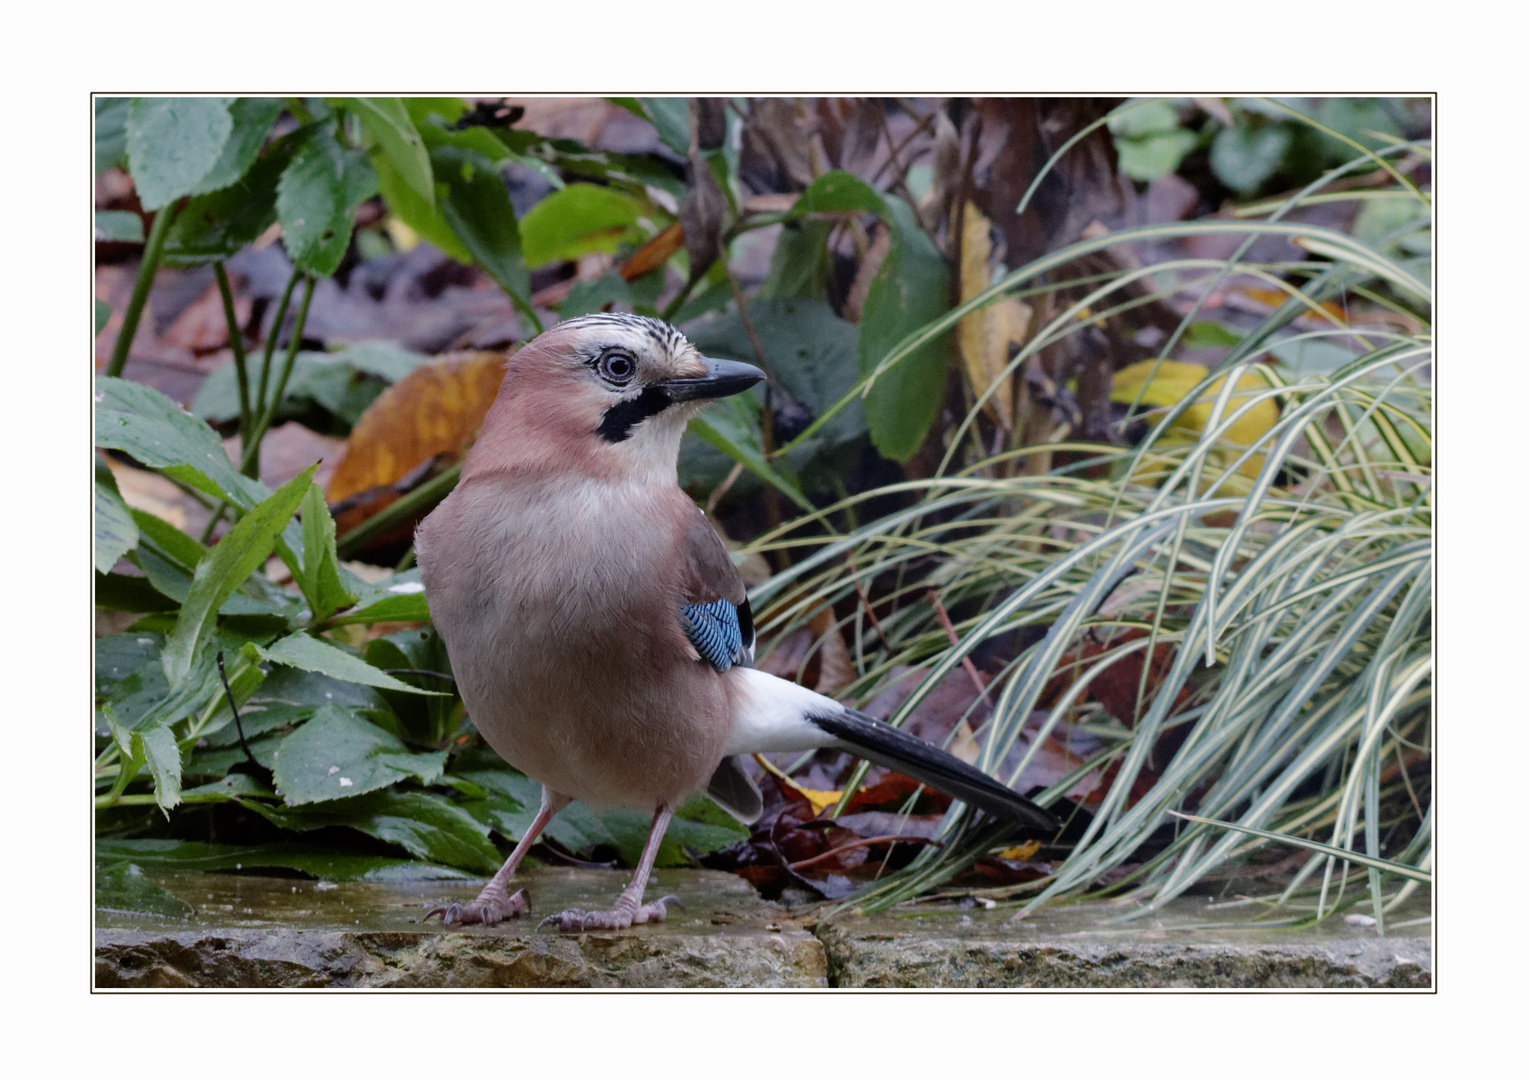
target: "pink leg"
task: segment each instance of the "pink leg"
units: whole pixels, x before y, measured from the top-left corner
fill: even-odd
[[[490,925],[518,915],[529,908],[529,899],[523,888],[510,896],[507,886],[527,852],[553,816],[572,801],[567,797],[552,791],[544,785],[541,808],[505,863],[473,901],[465,906],[454,903],[432,909],[424,918],[439,914],[444,924],[455,923]]]
[[[551,922],[564,931],[577,931],[595,929],[623,929],[650,921],[663,922],[666,916],[666,903],[680,904],[675,896],[666,896],[647,904],[641,902],[660,845],[673,812],[669,806],[660,806],[655,814],[652,826],[632,881],[610,910],[585,912],[575,909],[568,909],[544,919],[537,929]]]

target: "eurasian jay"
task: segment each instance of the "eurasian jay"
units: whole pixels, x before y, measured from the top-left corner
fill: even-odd
[[[755,633],[745,587],[719,536],[677,482],[677,455],[687,423],[709,400],[743,392],[765,376],[749,364],[702,357],[681,333],[661,321],[627,314],[597,314],[560,323],[515,353],[457,486],[416,531],[417,556],[434,625],[443,637],[461,696],[478,731],[505,760],[543,785],[541,808],[506,862],[472,902],[435,908],[445,922],[492,924],[527,910],[526,891],[506,887],[547,821],[572,800],[653,812],[653,823],[632,881],[608,911],[565,910],[546,919],[564,930],[609,929],[663,919],[672,897],[642,902],[655,857],[674,809],[701,790],[746,824],[760,817],[763,799],[740,756],[828,747],[845,750],[920,780],[993,815],[1048,833],[1058,826],[1049,812],[932,745],[806,688],[752,668]]]

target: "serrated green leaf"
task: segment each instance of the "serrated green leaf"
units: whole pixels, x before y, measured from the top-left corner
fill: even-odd
[[[171,226],[166,240],[165,257],[172,265],[199,264],[230,257],[265,233],[277,220],[276,200],[278,182],[293,158],[295,141],[285,141],[273,146],[238,180],[225,188],[192,198]]]
[[[320,488],[315,484],[305,493],[300,509],[302,524],[303,554],[298,582],[315,621],[325,620],[336,611],[353,605],[358,598],[344,586],[339,576],[335,525]]]
[[[233,100],[229,106],[232,130],[217,161],[187,194],[198,195],[226,188],[243,178],[252,166],[283,107],[281,98],[243,97]]]
[[[108,573],[120,557],[137,546],[139,537],[137,526],[119,492],[115,480],[106,464],[98,456],[95,461],[94,516],[95,569],[102,574]]]
[[[302,144],[278,182],[276,207],[285,249],[298,268],[320,278],[334,273],[350,242],[356,208],[378,191],[378,176],[365,155],[341,146],[328,128],[320,127]]]
[[[521,249],[521,239],[509,193],[494,163],[477,152],[451,147],[437,147],[429,153],[436,174],[446,185],[446,195],[440,206],[441,213],[454,233],[474,258],[507,293],[524,303],[530,295],[530,277]]]
[[[154,794],[157,805],[166,812],[180,802],[181,768],[180,752],[174,735],[166,721],[161,720],[132,730],[131,734],[132,758],[147,762],[154,782]]]
[[[242,800],[242,804],[281,827],[301,831],[337,826],[351,827],[385,842],[397,844],[417,857],[485,874],[495,872],[504,860],[487,837],[487,828],[446,799],[430,793],[381,790],[355,798],[290,808],[269,806],[254,800]]]
[[[869,374],[903,338],[944,314],[949,307],[949,274],[943,257],[918,226],[911,209],[901,199],[886,197],[892,239],[889,252],[871,284],[861,315],[859,349],[861,374]],[[943,402],[947,369],[948,335],[941,335],[881,374],[871,386],[864,403],[867,426],[877,450],[884,456],[905,463],[920,448]]]
[[[199,190],[199,183],[218,164],[234,127],[229,107],[233,98],[202,98],[132,98],[126,121],[126,145],[130,169],[140,201],[146,210],[158,210],[180,197]]]
[[[632,197],[612,188],[585,183],[575,183],[547,195],[527,212],[520,224],[520,236],[526,265],[533,269],[554,261],[575,259],[594,252],[613,252],[624,239],[634,239],[642,234],[635,227],[644,210]]]
[[[94,217],[94,238],[96,242],[144,243],[144,234],[142,218],[137,214],[127,211],[97,210]]]
[[[432,164],[424,141],[415,126],[403,101],[398,98],[355,98],[338,98],[339,103],[352,110],[375,141],[377,153],[386,159],[397,174],[427,205],[434,206],[435,182]]]
[[[380,789],[402,779],[415,778],[430,784],[441,776],[446,762],[446,752],[412,754],[399,739],[346,708],[327,704],[315,711],[311,718],[283,740],[276,755],[274,774],[278,790],[289,806],[353,797]]]
[[[100,375],[95,381],[95,446],[123,450],[147,467],[158,469],[218,499],[226,499],[241,507],[250,507],[270,494],[263,485],[238,473],[212,429],[155,389],[127,380]]]
[[[316,672],[349,682],[391,690],[425,695],[442,696],[439,692],[415,688],[374,667],[365,661],[304,632],[297,632],[278,641],[268,649],[259,649],[264,659],[309,671]]]
[[[197,566],[187,598],[163,652],[163,661],[168,681],[173,689],[186,678],[191,668],[192,657],[210,633],[218,610],[233,591],[261,565],[274,549],[276,538],[291,518],[316,469],[316,464],[305,470],[269,498],[247,512]]]

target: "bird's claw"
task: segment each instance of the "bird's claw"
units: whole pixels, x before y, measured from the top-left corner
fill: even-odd
[[[612,909],[604,911],[585,911],[571,908],[548,916],[537,927],[538,932],[550,923],[564,932],[625,929],[637,924],[664,921],[667,915],[666,904],[673,904],[684,909],[683,903],[674,895],[668,895],[645,904],[630,904],[619,901]]]
[[[444,926],[454,923],[492,925],[507,919],[516,917],[530,908],[530,899],[524,888],[507,897],[501,890],[491,894],[487,889],[466,906],[456,903],[436,907],[425,913],[424,920],[440,915]]]

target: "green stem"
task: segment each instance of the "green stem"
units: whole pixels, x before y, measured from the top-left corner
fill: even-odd
[[[454,488],[460,476],[461,468],[459,464],[418,486],[339,538],[337,542],[337,550],[341,558],[346,558],[379,536],[383,535],[424,507],[445,496]]]
[[[176,205],[172,204],[160,209],[151,227],[133,291],[105,374],[112,377],[120,377],[125,364],[160,261],[169,228],[177,213]]]
[[[254,410],[263,412],[266,404],[270,372],[276,346],[284,319],[289,306],[292,293],[301,275],[301,271],[294,268],[276,310],[264,347],[261,374]],[[241,430],[242,445],[248,447],[249,430]],[[253,477],[253,473],[245,472]]]
[[[301,343],[302,335],[316,282],[315,278],[310,276],[305,278],[304,292],[289,339],[289,344],[282,371],[270,400],[266,402],[262,395],[263,407],[255,427],[244,447],[241,471],[247,476],[258,476],[260,444],[271,424],[283,396],[295,362],[295,358]],[[276,336],[276,326],[273,326],[272,341]],[[263,371],[262,388],[264,392],[265,375]]]
[[[239,429],[242,435],[249,430],[251,415],[246,357],[243,345],[243,335],[236,316],[231,289],[223,261],[214,262],[214,272],[219,289],[235,366],[240,405]]]

